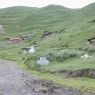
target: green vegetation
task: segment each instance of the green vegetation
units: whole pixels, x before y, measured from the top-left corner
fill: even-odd
[[[2,48],[0,48],[0,58],[14,61],[20,66],[26,69],[33,74],[46,79],[52,80],[57,83],[63,84],[67,86],[69,86],[80,89],[86,89],[95,91],[95,79],[85,78],[67,78],[63,76],[59,76],[57,75],[51,74],[51,72],[61,70],[76,70],[88,68],[93,69],[95,69],[95,44],[89,44],[87,40],[89,38],[95,37],[95,10],[94,12],[95,7],[95,3],[93,3],[81,9],[69,9],[62,6],[52,5],[50,5],[46,7],[40,8],[20,7],[14,7],[10,8],[0,9],[0,24],[3,25],[4,29],[6,33],[5,35],[0,35],[0,41],[2,42],[6,38],[11,38],[31,34],[33,35],[29,41],[28,40],[22,43],[21,43],[14,45],[8,45]],[[21,48],[29,46],[33,44],[36,48],[36,53],[34,54],[23,54]],[[36,64],[36,60],[41,56],[45,56],[49,59],[50,63],[49,65],[41,66]],[[45,30],[46,31],[54,32],[54,34],[42,39],[41,38]],[[85,58],[81,58],[82,54],[83,56],[84,54],[93,55],[93,57]]]

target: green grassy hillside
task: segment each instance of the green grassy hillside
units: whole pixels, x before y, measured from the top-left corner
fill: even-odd
[[[44,42],[42,41],[43,44],[45,41],[46,45],[49,41],[47,40],[51,40],[51,42],[53,42],[52,40],[58,41],[56,44],[61,43],[56,39],[61,36],[63,44],[68,42],[68,43],[70,46],[71,47],[76,45],[76,47],[80,45],[80,47],[84,45],[85,42],[84,41],[89,37],[93,35],[94,31],[94,23],[88,23],[92,20],[94,20],[94,14],[95,16],[94,10],[94,6],[95,4],[92,4],[88,6],[83,8],[84,9],[69,9],[62,6],[52,5],[50,5],[46,7],[42,8],[38,8],[22,7],[15,7],[11,8],[3,9],[0,10],[0,24],[4,25],[4,28],[6,32],[7,36],[10,35],[23,35],[29,33],[31,33],[38,38],[37,41],[44,31],[56,31],[64,33],[55,37],[54,37],[44,40]],[[67,38],[67,40],[64,39]],[[50,44],[53,45],[53,43]],[[65,32],[64,30],[65,28]],[[71,37],[72,36],[74,37]],[[63,41],[64,40],[66,41]]]
[[[61,6],[49,5],[51,6],[48,6],[44,8],[39,8],[41,9],[36,8],[20,7],[16,7],[4,9],[0,10],[0,24],[3,24],[5,28],[5,31],[10,33],[19,32],[17,33],[26,32],[42,32],[46,30],[60,30],[58,29],[62,30],[60,28],[56,27],[53,26],[57,26],[57,25],[63,28],[66,26],[62,27],[64,26],[60,23],[63,23],[63,20],[65,23],[65,21],[70,19],[74,16],[74,12],[75,10],[68,9]],[[61,24],[61,26],[59,25],[57,24]]]
[[[84,89],[92,89],[95,93],[95,79],[87,78],[65,78],[61,76],[53,75],[49,74],[53,71],[64,70],[74,70],[87,69],[87,68],[91,69],[95,69],[95,44],[92,44],[94,45],[88,43],[87,40],[89,38],[95,37],[95,3],[93,3],[81,9],[70,9],[62,6],[56,5],[50,5],[42,8],[38,8],[24,7],[23,6],[19,7],[13,7],[2,9],[0,9],[0,25],[3,25],[4,29],[6,33],[5,35],[0,34],[0,42],[4,41],[4,38],[9,37],[17,37],[25,35],[32,34],[33,36],[28,40],[18,44],[14,45],[7,46],[3,48],[0,48],[0,58],[12,60],[17,62],[19,65],[32,68],[32,69],[27,68],[30,70],[36,70],[40,69],[41,75],[41,76],[49,79],[54,80],[53,77],[56,78],[55,82],[63,84],[74,87],[75,88],[80,88],[84,87]],[[36,64],[36,60],[41,56],[45,56],[50,60],[50,64],[46,66],[39,66]],[[36,52],[35,54],[24,54],[22,53],[21,48],[29,46],[35,44]],[[57,31],[58,32],[53,35],[49,36],[43,39],[41,39],[42,34],[43,36],[44,31],[56,32]],[[87,54],[94,57],[84,59],[80,57],[83,55]],[[39,75],[38,71],[36,74]],[[48,73],[48,77],[47,78],[47,73]],[[64,80],[65,81],[67,82],[65,84]]]

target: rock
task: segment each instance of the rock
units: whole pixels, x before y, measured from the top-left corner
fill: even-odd
[[[94,78],[95,78],[95,70],[91,70],[91,72],[90,70],[88,76]]]
[[[34,88],[33,91],[37,93],[41,93],[39,92],[43,93],[47,93],[48,92],[48,88],[44,87],[40,87],[38,88]]]

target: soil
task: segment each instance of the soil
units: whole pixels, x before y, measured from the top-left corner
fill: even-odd
[[[91,69],[87,68],[89,69],[85,69],[75,70],[60,70],[52,73],[54,73],[63,74],[70,77],[84,77],[95,78],[95,70],[93,69]]]
[[[57,85],[55,84],[51,81],[40,79],[31,75],[32,74],[29,74],[20,68],[16,66],[13,62],[5,60],[0,60],[0,95],[95,95],[94,93],[86,93],[88,92],[82,93],[81,91],[72,89],[72,88],[64,86]]]

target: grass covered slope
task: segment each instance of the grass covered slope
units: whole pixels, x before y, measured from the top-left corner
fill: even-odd
[[[31,33],[35,36],[37,40],[40,39],[41,36],[44,31],[57,31],[62,33],[64,33],[60,35],[60,34],[55,37],[50,37],[42,42],[42,44],[45,43],[44,45],[50,43],[48,44],[52,44],[47,48],[49,48],[53,45],[55,45],[54,40],[58,46],[58,44],[61,44],[61,42],[66,43],[67,43],[71,46],[69,47],[77,46],[75,47],[80,47],[84,46],[85,42],[88,37],[92,37],[94,34],[94,22],[89,22],[94,20],[94,14],[95,16],[94,9],[95,9],[94,6],[95,4],[90,4],[92,5],[87,6],[82,9],[69,9],[62,6],[52,5],[50,5],[46,7],[42,8],[38,8],[22,7],[15,7],[11,8],[3,9],[0,10],[0,24],[5,26],[4,27],[4,28],[7,34],[7,36],[10,35],[22,35],[26,34]],[[58,39],[59,37],[63,39],[59,43]],[[51,43],[48,42],[51,41]]]
[[[30,40],[16,45],[7,46],[4,48],[0,48],[0,58],[12,60],[23,64],[19,64],[19,65],[24,66],[28,66],[33,69],[35,70],[40,69],[40,72],[36,72],[36,75],[41,75],[39,76],[45,77],[49,79],[54,80],[54,78],[56,78],[55,82],[61,83],[76,88],[80,88],[89,89],[93,88],[93,91],[95,91],[95,80],[90,78],[67,78],[63,76],[59,76],[50,74],[50,72],[54,72],[62,70],[78,70],[90,68],[91,69],[95,69],[95,44],[91,45],[92,44],[88,44],[87,39],[90,38],[95,37],[95,3],[93,3],[81,9],[71,9],[56,5],[50,5],[46,7],[41,8],[21,7],[14,7],[10,8],[0,9],[0,24],[3,25],[4,29],[6,33],[5,35],[0,35],[0,41],[2,41],[7,37],[15,37],[30,34],[34,35],[33,36]],[[36,60],[41,56],[45,56],[50,60],[50,64],[46,66],[40,66],[36,65]],[[34,54],[23,54],[21,50],[21,48],[29,46],[35,44],[36,48],[36,53]],[[58,31],[55,34],[42,39],[41,38],[42,35],[44,31],[48,31],[53,32]],[[85,59],[81,58],[82,54],[83,56],[84,54],[88,54],[92,56],[93,54],[93,57]],[[67,82],[65,84],[64,80],[65,81]]]
[[[60,29],[60,30],[64,29],[62,22],[63,24],[63,20],[65,23],[65,21],[70,19],[74,16],[74,12],[75,10],[68,9],[64,7],[61,6],[51,5],[49,6],[48,6],[44,8],[39,8],[41,9],[36,8],[20,7],[16,7],[4,9],[0,10],[0,24],[3,24],[5,28],[5,31],[10,33],[14,33],[17,32],[15,33],[28,32],[42,32],[46,30],[50,30],[54,31],[54,30],[56,31]],[[59,25],[61,28],[61,29],[58,27]],[[58,26],[56,27],[53,26]]]

